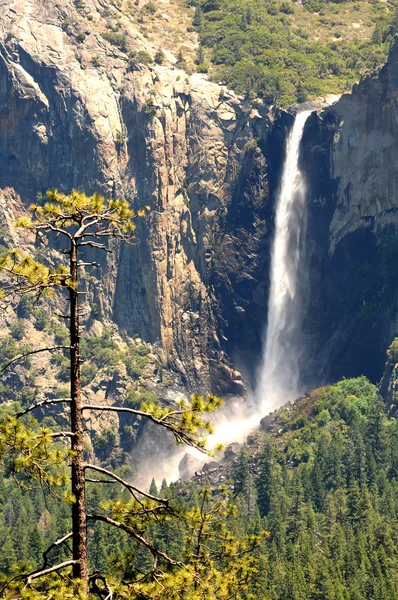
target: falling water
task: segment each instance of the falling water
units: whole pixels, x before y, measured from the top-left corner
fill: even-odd
[[[285,161],[279,195],[276,208],[275,231],[271,260],[270,291],[268,309],[268,321],[265,348],[257,393],[257,403],[264,415],[288,401],[296,398],[300,393],[300,359],[302,355],[302,347],[300,337],[303,315],[303,292],[305,277],[303,266],[303,242],[306,226],[306,189],[304,179],[299,169],[299,151],[304,127],[310,111],[297,113],[293,127],[287,141]]]

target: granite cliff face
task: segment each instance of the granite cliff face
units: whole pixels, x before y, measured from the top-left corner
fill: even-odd
[[[101,36],[114,18],[131,48],[154,50],[137,29],[134,21],[120,20],[121,7],[91,1],[82,12],[66,1],[61,4],[7,0],[3,8],[0,54],[0,202],[4,243],[17,242],[11,222],[39,193],[53,186],[66,191],[74,187],[128,198],[135,206],[150,205],[151,217],[138,225],[136,247],[117,248],[93,286],[93,301],[128,334],[137,334],[157,346],[160,360],[179,371],[188,386],[243,393],[241,375],[232,368],[231,358],[243,335],[249,347],[253,336],[260,340],[259,330],[266,300],[263,283],[266,257],[264,236],[268,191],[265,159],[253,139],[254,124],[267,123],[266,109],[263,116],[199,74],[191,76],[173,66],[174,57],[168,53],[168,66],[143,67],[128,60],[128,56]]]
[[[109,6],[99,0],[86,1],[84,9],[78,10],[79,3],[4,0],[0,34],[0,211],[2,244],[17,243],[18,237],[11,223],[40,193],[52,186],[67,191],[74,187],[127,198],[136,206],[150,205],[150,218],[138,223],[136,246],[115,247],[99,275],[92,280],[91,299],[105,316],[131,335],[136,334],[153,345],[161,362],[177,371],[188,388],[211,389],[223,393],[245,393],[240,371],[250,383],[261,349],[268,292],[269,251],[273,213],[283,155],[284,138],[293,118],[287,112],[277,117],[265,106],[252,106],[198,74],[189,75],[176,67],[167,32],[152,42],[121,2]],[[309,195],[308,255],[311,284],[311,299],[304,331],[311,350],[308,371],[308,383],[364,372],[376,380],[381,374],[385,351],[397,327],[396,260],[398,256],[397,230],[398,50],[379,74],[365,80],[330,108],[311,114],[303,141],[303,167],[307,172]],[[164,43],[166,64],[145,67],[127,55],[129,50],[154,52]],[[189,39],[188,55],[195,47],[195,39]],[[161,9],[169,10],[173,2],[163,2]],[[170,16],[161,13],[159,17],[167,25]],[[112,44],[104,33],[114,33]]]
[[[385,366],[385,370],[379,386],[379,391],[386,403],[389,412],[396,417],[398,416],[398,363],[392,360],[388,360]]]
[[[323,372],[328,380],[364,373],[376,381],[381,377],[385,360],[385,352],[398,330],[398,199],[397,192],[398,168],[398,45],[392,49],[388,62],[381,70],[354,86],[351,94],[344,94],[338,102],[320,113],[313,113],[308,123],[303,141],[303,156],[310,192],[309,203],[310,207],[308,253],[311,293],[306,332],[312,342],[311,372]]]

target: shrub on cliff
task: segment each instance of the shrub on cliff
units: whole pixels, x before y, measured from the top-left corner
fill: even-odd
[[[398,337],[393,340],[393,341],[387,351],[387,355],[389,359],[392,363],[397,363],[398,361]]]

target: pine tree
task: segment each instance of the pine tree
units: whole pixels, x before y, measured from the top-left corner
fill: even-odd
[[[39,531],[37,525],[33,525],[30,530],[29,537],[28,547],[29,551],[28,554],[29,558],[33,560],[35,565],[39,565],[42,558],[42,554],[44,549],[43,546],[43,541]]]
[[[259,474],[257,480],[258,504],[261,516],[267,515],[270,509],[272,496],[274,492],[274,479],[272,467],[272,449],[270,444],[265,444],[265,445],[259,457]]]
[[[323,476],[319,461],[320,460],[315,459],[311,474],[311,478],[313,490],[314,498],[314,504],[318,511],[322,510],[324,505],[325,491]]]
[[[81,282],[84,276],[83,269],[95,265],[82,259],[91,249],[107,251],[106,240],[110,238],[128,242],[134,231],[136,218],[145,215],[148,207],[135,213],[125,200],[106,200],[99,193],[89,197],[74,189],[69,196],[52,189],[47,194],[43,204],[31,206],[32,218],[23,217],[16,225],[34,232],[37,237],[62,240],[63,254],[55,267],[37,261],[34,256],[17,248],[0,255],[0,272],[7,281],[3,286],[0,297],[3,304],[12,303],[16,296],[22,297],[28,294],[66,293],[69,304],[69,336],[67,345],[30,350],[8,362],[3,370],[22,358],[44,351],[68,350],[69,356],[70,398],[47,398],[34,403],[0,422],[0,457],[11,473],[27,475],[47,486],[62,485],[65,481],[65,465],[69,460],[71,473],[72,531],[53,544],[57,547],[72,538],[72,558],[49,568],[46,560],[43,569],[26,575],[24,580],[30,582],[51,572],[57,572],[72,566],[73,579],[80,584],[82,597],[87,598],[89,583],[87,540],[87,522],[105,523],[126,533],[149,550],[154,559],[154,571],[160,557],[170,565],[177,565],[176,561],[166,553],[157,550],[142,534],[149,525],[147,515],[163,515],[168,510],[168,499],[157,497],[138,489],[113,472],[85,461],[84,450],[84,417],[91,411],[112,411],[146,419],[170,431],[177,441],[204,450],[206,437],[211,430],[210,424],[202,418],[203,414],[213,411],[221,404],[220,399],[210,394],[207,399],[193,394],[190,404],[183,400],[175,411],[154,401],[144,403],[142,410],[118,406],[85,404],[81,392],[81,341],[80,308]],[[132,501],[115,503],[111,516],[98,512],[88,513],[86,506],[86,474],[91,471],[108,480],[114,480],[130,493]],[[70,431],[55,432],[23,425],[21,418],[38,408],[59,403],[70,406]],[[56,438],[70,440],[70,449],[53,443]],[[100,575],[89,580],[95,587],[101,579]]]
[[[149,493],[154,496],[158,495],[158,491],[154,477],[151,482],[151,484],[149,489]]]
[[[165,62],[166,56],[164,52],[160,47],[155,54],[154,58],[154,62],[159,65],[161,65]]]
[[[14,544],[10,533],[5,538],[2,543],[2,550],[0,556],[0,572],[10,574],[15,566],[17,562],[17,556],[14,548]]]

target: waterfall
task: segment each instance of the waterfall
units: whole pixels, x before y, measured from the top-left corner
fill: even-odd
[[[268,308],[268,320],[265,347],[257,391],[257,403],[264,415],[288,401],[296,398],[300,393],[300,367],[303,349],[300,337],[304,308],[305,287],[304,242],[306,226],[306,189],[304,179],[299,169],[299,159],[300,145],[305,123],[311,111],[304,111],[297,114],[293,127],[287,140],[285,161],[279,194],[276,205],[275,230],[271,259],[270,280],[270,290]]]
[[[301,337],[303,315],[305,306],[306,270],[304,251],[304,243],[306,224],[305,182],[299,168],[299,149],[305,123],[311,111],[298,113],[287,141],[285,161],[279,195],[277,201],[275,223],[275,234],[272,251],[268,313],[268,323],[265,348],[260,377],[255,396],[246,403],[238,399],[234,402],[230,402],[214,415],[213,422],[215,433],[210,441],[210,447],[220,442],[224,444],[234,441],[242,442],[250,432],[257,427],[261,418],[285,402],[296,398],[300,393],[300,366],[303,360]],[[160,465],[159,480],[165,477],[170,480],[177,480],[179,464],[185,452],[202,465],[205,461],[202,455],[192,449],[185,449],[162,461],[148,457],[152,462],[149,470],[148,463],[141,465],[140,474],[153,473],[153,463]]]

